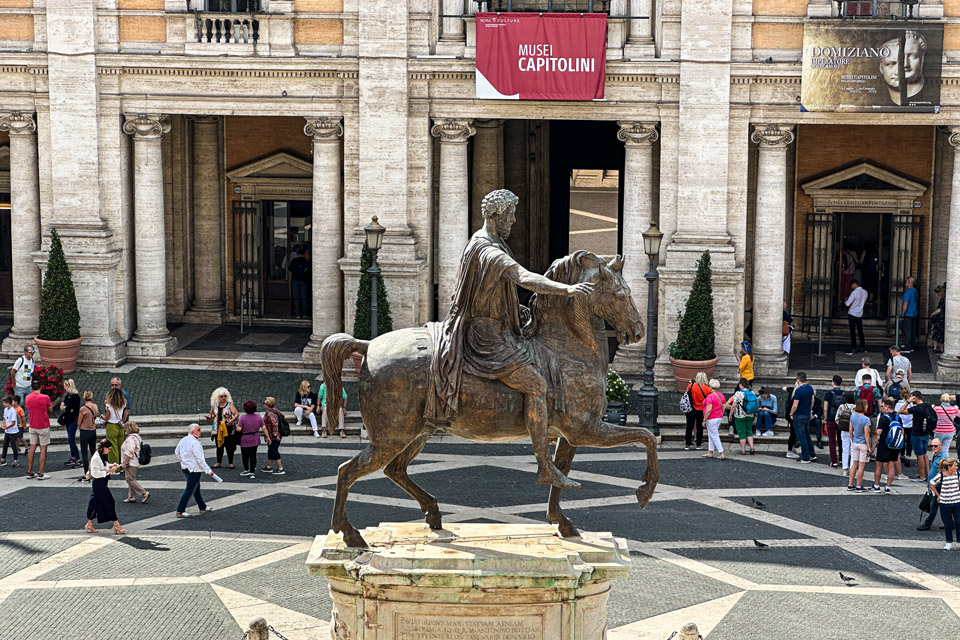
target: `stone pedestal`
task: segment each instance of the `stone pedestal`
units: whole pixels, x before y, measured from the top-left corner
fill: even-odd
[[[359,640],[600,640],[606,637],[606,608],[611,580],[626,577],[631,564],[625,542],[606,533],[585,533],[580,539],[562,539],[551,525],[479,524],[452,524],[440,531],[430,530],[426,524],[384,524],[361,532],[371,548],[368,552],[345,547],[340,533],[317,537],[306,562],[311,574],[327,577],[333,604],[331,638]]]

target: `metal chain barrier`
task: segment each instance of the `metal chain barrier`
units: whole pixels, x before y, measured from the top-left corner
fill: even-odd
[[[268,630],[272,633],[276,635],[280,640],[289,640],[273,627],[268,625]]]

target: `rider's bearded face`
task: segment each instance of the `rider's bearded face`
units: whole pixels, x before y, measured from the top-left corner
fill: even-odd
[[[497,234],[505,240],[509,238],[511,231],[511,229],[516,220],[515,212],[516,208],[516,205],[510,205],[507,210],[495,217],[494,220],[496,226]]]

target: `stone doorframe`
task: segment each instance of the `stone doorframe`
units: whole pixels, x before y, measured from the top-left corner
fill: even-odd
[[[867,162],[863,162],[800,185],[804,192],[813,202],[812,215],[833,218],[839,213],[865,213],[892,214],[896,217],[912,216],[929,187],[916,181],[908,179]],[[903,279],[910,274],[914,255],[915,232],[922,227],[905,224],[894,224],[890,258],[891,290],[890,315],[895,314],[895,301],[903,291]],[[836,242],[832,225],[823,225],[822,229],[811,237],[815,246],[804,248],[804,253],[812,267],[805,266],[804,278],[824,282],[831,282]],[[808,295],[824,299],[811,301],[814,309],[830,309],[832,286],[812,289]]]

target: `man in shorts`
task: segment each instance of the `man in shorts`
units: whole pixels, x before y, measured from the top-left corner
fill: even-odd
[[[27,479],[36,477],[39,481],[47,478],[44,474],[47,451],[50,441],[50,424],[49,417],[53,407],[50,398],[46,395],[40,392],[41,384],[38,380],[34,380],[31,385],[32,391],[26,398],[24,403],[27,410],[29,423],[29,448],[27,456],[27,464],[28,468]],[[38,445],[40,449],[38,473],[35,477],[33,472],[34,455]]]
[[[911,417],[913,430],[911,439],[912,447],[918,462],[918,478],[910,481],[919,483],[926,483],[931,469],[927,455],[927,451],[930,435],[925,435],[925,424],[928,407],[925,406],[922,393],[918,389],[911,392],[910,402],[902,406],[898,411],[899,415],[909,414]]]
[[[895,462],[899,460],[901,449],[893,449],[887,446],[886,438],[890,430],[891,418],[897,402],[892,398],[884,398],[879,405],[881,414],[878,420],[876,431],[877,441],[873,491],[877,492],[881,490],[880,483],[881,475],[885,470],[887,478],[884,493],[890,494],[894,476]]]

